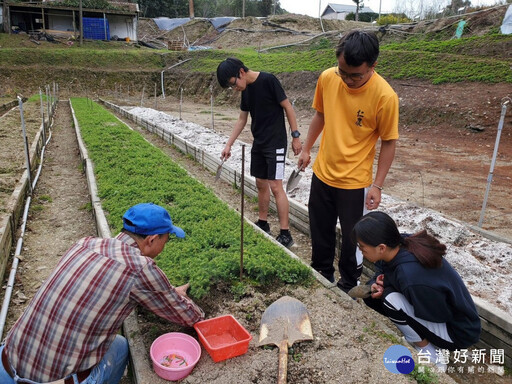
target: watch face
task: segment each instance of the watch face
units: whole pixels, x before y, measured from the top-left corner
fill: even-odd
[[[292,130],[291,135],[293,138],[298,138],[300,136],[300,132],[298,131],[293,131]]]

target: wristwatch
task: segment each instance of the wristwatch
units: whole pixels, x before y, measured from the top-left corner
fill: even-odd
[[[293,131],[291,133],[292,138],[296,138],[300,137],[300,132],[297,130]]]

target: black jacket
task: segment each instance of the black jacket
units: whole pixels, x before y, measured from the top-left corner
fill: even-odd
[[[450,336],[457,348],[466,348],[474,344],[479,340],[481,329],[481,323],[474,303],[460,276],[447,261],[443,258],[441,267],[436,269],[428,268],[421,265],[414,255],[402,247],[392,261],[388,263],[382,261],[376,262],[376,276],[382,273],[384,274],[384,287],[387,292],[394,291],[402,293],[413,306],[415,316],[428,321],[447,324],[447,329]]]

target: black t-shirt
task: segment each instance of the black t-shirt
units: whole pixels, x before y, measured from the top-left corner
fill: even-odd
[[[242,93],[241,103],[240,107],[242,111],[248,111],[251,116],[251,131],[254,138],[253,149],[262,150],[281,148],[287,147],[287,139],[284,116],[284,110],[280,103],[287,98],[285,93],[279,81],[274,75],[264,72],[260,72],[257,78],[253,83],[248,85]]]

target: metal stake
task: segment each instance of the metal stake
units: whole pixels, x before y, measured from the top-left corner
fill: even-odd
[[[214,130],[214,119],[213,102],[214,104],[213,95],[213,87],[214,86],[210,85],[211,99],[211,118],[212,130]]]
[[[145,86],[144,84],[142,91],[140,106],[141,107],[143,107],[143,103],[145,90]]]
[[[19,106],[21,118],[22,127],[22,131],[24,143],[26,159],[27,175],[29,187],[30,194],[32,194],[31,170],[29,149],[27,136],[26,133],[25,122],[23,108],[23,103],[22,98],[18,95]]]
[[[41,88],[39,88],[40,102],[41,114],[42,118],[43,132],[43,141],[46,145],[46,132],[45,123],[44,112],[43,99],[42,92]]]
[[[241,237],[240,260],[240,282],[243,278],[243,254],[244,250],[243,246],[244,242],[244,184],[245,162],[245,144],[242,144],[242,155],[241,178]]]
[[[164,71],[161,71],[161,85],[162,95],[162,99],[165,99],[165,95],[164,82]]]
[[[503,128],[505,116],[506,114],[507,104],[511,102],[512,100],[510,97],[506,97],[502,103],[502,108],[500,120],[498,125],[498,129],[494,149],[493,156],[488,177],[486,190],[483,203],[479,221],[477,225],[481,228],[483,223],[485,211],[486,207],[494,170],[498,149],[500,141],[501,133]]]
[[[157,109],[157,83],[155,83],[154,92],[154,108]]]
[[[181,86],[180,91],[180,98],[179,115],[179,120],[182,120],[182,114],[181,116],[182,111],[183,95],[183,89]]]
[[[49,87],[50,86],[46,85],[45,90],[47,101],[46,99],[47,108],[48,126],[48,128],[50,128],[52,124],[51,123],[51,108],[49,91]]]

